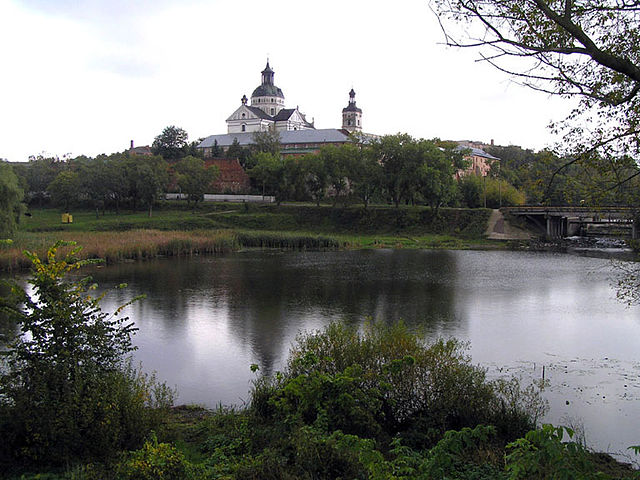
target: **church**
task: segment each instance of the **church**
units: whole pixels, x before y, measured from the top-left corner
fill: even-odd
[[[355,91],[351,88],[348,105],[342,111],[342,129],[316,129],[314,120],[309,121],[299,108],[286,108],[284,92],[274,82],[275,73],[267,61],[266,67],[261,73],[261,83],[253,92],[250,99],[243,95],[240,106],[226,119],[228,133],[208,136],[197,147],[203,151],[205,158],[211,157],[214,146],[225,150],[235,142],[242,146],[247,146],[253,143],[253,133],[264,131],[278,131],[283,155],[300,155],[317,151],[324,145],[339,145],[349,142],[351,133],[362,131],[362,110],[356,106]]]
[[[241,99],[241,104],[226,120],[228,133],[208,136],[196,147],[202,150],[204,158],[221,168],[222,176],[226,178],[226,171],[232,168],[236,170],[241,169],[236,159],[212,159],[215,148],[225,151],[235,143],[242,147],[247,147],[254,143],[255,132],[275,131],[279,134],[282,156],[298,156],[317,152],[325,145],[340,145],[353,141],[352,133],[360,133],[365,140],[376,138],[376,135],[362,134],[362,109],[356,105],[355,91],[351,88],[347,106],[342,109],[342,126],[338,129],[316,129],[314,120],[308,121],[305,115],[297,108],[286,108],[284,92],[274,82],[275,73],[267,61],[266,66],[261,73],[261,83],[254,90],[249,100],[245,94]],[[486,176],[489,172],[491,163],[500,160],[483,151],[479,145],[459,141],[460,147],[472,150],[466,157],[471,162],[469,167],[456,173],[457,178],[470,174]],[[225,190],[238,191],[248,186],[248,176],[242,185],[235,182],[232,187],[224,185]],[[226,164],[235,161],[233,165]]]

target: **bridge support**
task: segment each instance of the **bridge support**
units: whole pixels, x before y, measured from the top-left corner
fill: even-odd
[[[546,219],[546,237],[550,240],[555,239],[562,238],[566,236],[567,230],[567,225],[566,217],[548,215]]]

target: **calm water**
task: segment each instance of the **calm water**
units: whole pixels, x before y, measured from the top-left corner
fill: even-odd
[[[138,326],[136,358],[169,384],[178,386],[180,403],[241,404],[247,400],[251,381],[255,376],[248,367],[256,362],[265,374],[281,368],[297,331],[320,328],[334,318],[360,324],[368,316],[388,322],[403,319],[411,326],[421,327],[429,337],[452,336],[468,341],[473,361],[487,367],[490,376],[517,374],[527,380],[541,378],[543,365],[550,385],[543,393],[552,406],[547,421],[584,426],[587,443],[596,448],[616,452],[640,441],[640,308],[628,308],[616,301],[611,284],[612,264],[607,260],[558,254],[510,252],[376,250],[339,252],[247,252],[219,258],[170,259],[98,269],[93,275],[103,288],[127,281],[128,289],[108,294],[103,309],[109,312],[135,295],[145,293],[148,297],[126,311]]]

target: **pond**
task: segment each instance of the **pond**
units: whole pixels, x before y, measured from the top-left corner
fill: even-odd
[[[543,392],[551,407],[546,422],[583,427],[587,443],[598,450],[624,453],[626,447],[640,443],[640,309],[617,302],[612,285],[614,269],[610,260],[549,253],[470,251],[371,250],[330,252],[243,252],[223,257],[201,257],[159,260],[97,269],[91,273],[102,288],[127,282],[128,289],[109,292],[102,307],[109,312],[138,294],[148,297],[125,310],[138,326],[135,357],[147,371],[156,370],[158,377],[179,390],[178,403],[194,403],[214,407],[220,403],[241,405],[248,401],[252,378],[250,364],[259,364],[261,373],[270,374],[283,366],[289,348],[299,331],[321,328],[336,318],[361,325],[369,317],[386,322],[404,320],[412,329],[421,330],[430,338],[453,336],[469,342],[472,361],[486,367],[490,377],[516,375],[528,382],[545,376],[549,383]]]

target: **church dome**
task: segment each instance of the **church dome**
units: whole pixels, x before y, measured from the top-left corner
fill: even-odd
[[[268,60],[265,69],[261,72],[262,76],[262,80],[261,85],[254,90],[252,94],[252,98],[263,97],[276,97],[284,99],[283,91],[274,84],[274,70],[270,66]]]
[[[252,97],[260,97],[271,96],[285,99],[282,90],[278,87],[272,84],[262,84],[255,89],[252,94]]]

